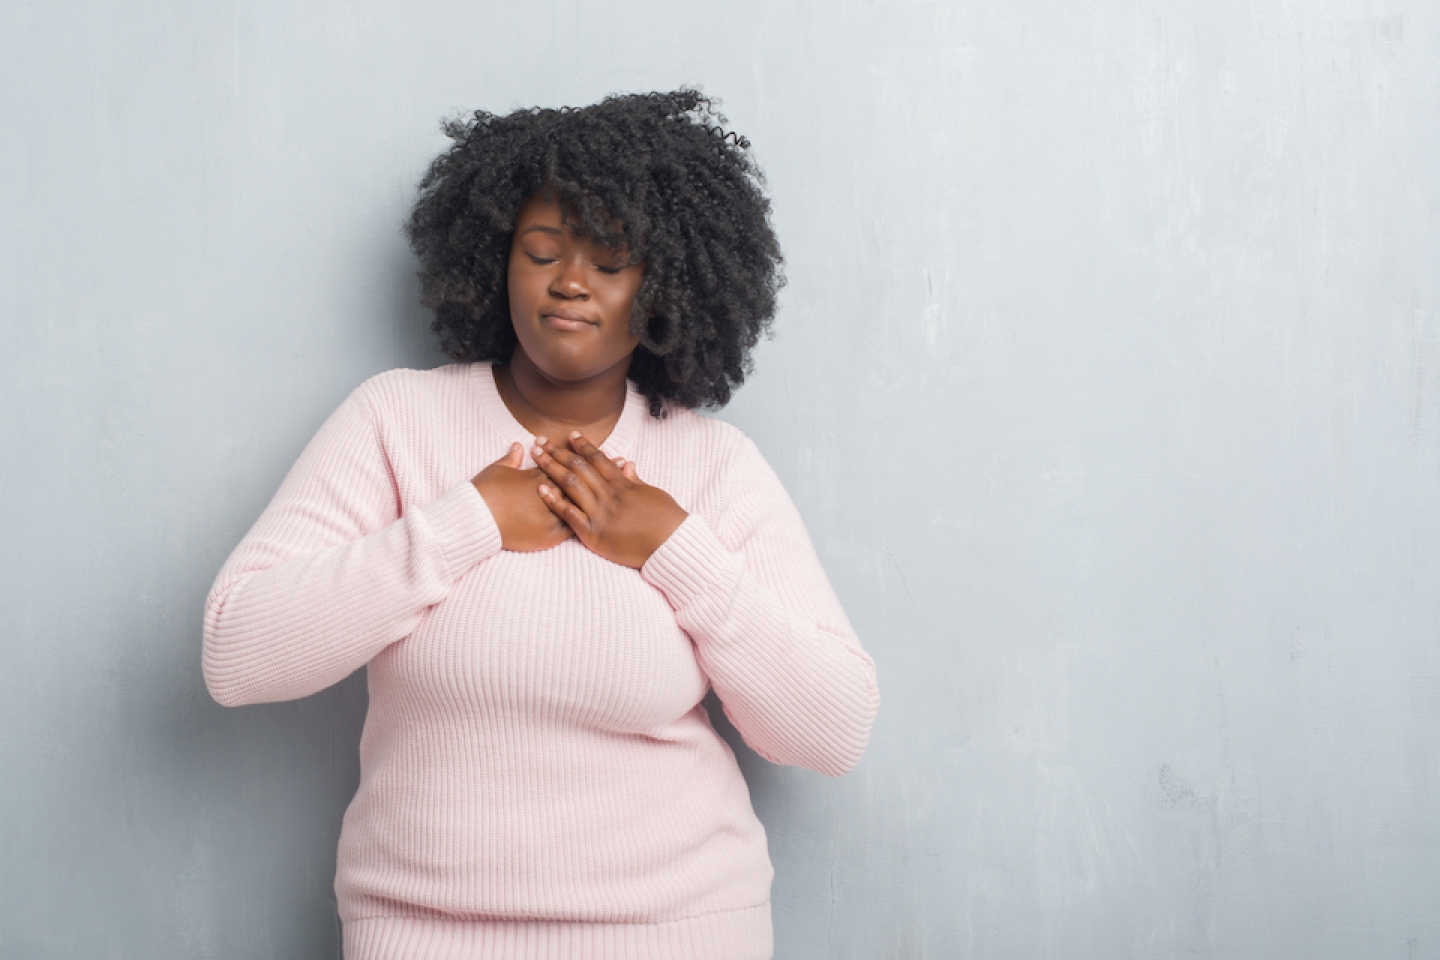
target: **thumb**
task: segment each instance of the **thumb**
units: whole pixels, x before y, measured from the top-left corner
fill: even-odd
[[[496,463],[514,469],[519,469],[524,459],[524,454],[522,446],[519,442],[513,442],[510,446],[506,454],[497,460]]]

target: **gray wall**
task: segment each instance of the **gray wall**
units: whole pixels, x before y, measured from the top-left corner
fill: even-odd
[[[379,369],[436,363],[399,226],[426,160],[444,145],[437,119],[464,108],[589,102],[607,92],[701,83],[753,141],[768,172],[790,274],[778,336],[759,351],[757,376],[723,415],[751,433],[787,482],[879,671],[884,702],[866,761],[843,781],[744,760],[777,866],[778,958],[1328,958],[1440,956],[1440,468],[1440,8],[1412,0],[907,2],[562,3],[21,0],[0,12],[0,518],[0,956],[8,958],[317,958],[337,953],[330,885],[339,816],[353,786],[364,693],[358,676],[305,702],[226,711],[208,701],[198,673],[200,607],[209,582],[316,426],[352,386]]]

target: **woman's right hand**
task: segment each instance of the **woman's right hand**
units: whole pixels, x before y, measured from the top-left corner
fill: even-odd
[[[540,469],[519,470],[524,458],[524,448],[519,442],[512,444],[508,452],[473,478],[472,483],[486,502],[501,533],[503,549],[520,552],[541,551],[555,546],[572,536],[574,532],[542,500],[538,490],[540,484],[549,480]]]

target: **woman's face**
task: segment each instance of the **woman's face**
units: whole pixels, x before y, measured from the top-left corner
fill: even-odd
[[[627,264],[628,251],[622,247],[609,247],[577,234],[567,221],[558,199],[541,190],[527,200],[518,214],[508,266],[509,308],[521,352],[551,381],[574,382],[590,379],[623,364],[628,369],[629,358],[640,341],[629,330],[633,301],[643,276],[643,264]]]

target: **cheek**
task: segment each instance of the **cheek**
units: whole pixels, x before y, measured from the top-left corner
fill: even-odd
[[[633,346],[639,343],[639,338],[632,333],[635,315],[634,296],[622,296],[617,298],[613,312],[618,321],[614,327],[616,339],[624,341]]]
[[[526,316],[534,311],[536,303],[536,296],[533,277],[522,268],[519,269],[512,263],[507,271],[507,296],[508,308],[512,324],[515,322],[516,318]]]
[[[637,308],[635,303],[641,282],[640,279],[635,279],[619,296],[620,303],[618,313],[628,321],[634,320]]]
[[[512,304],[523,289],[523,280],[519,273],[513,255],[507,263],[506,281],[508,294]]]

